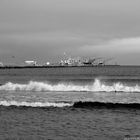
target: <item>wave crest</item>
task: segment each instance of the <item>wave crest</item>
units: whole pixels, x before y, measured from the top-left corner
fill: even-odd
[[[27,102],[23,101],[25,102],[11,101],[0,101],[0,105],[3,106],[14,106],[21,107],[19,106],[30,107],[67,107],[72,105],[69,103],[59,102],[61,103],[55,103],[43,102],[45,103],[41,102]]]
[[[0,106],[9,107],[23,107],[40,108],[47,108],[52,107],[61,108],[66,107],[83,108],[87,108],[92,109],[90,108],[100,109],[104,108],[109,109],[126,109],[124,108],[133,109],[140,109],[140,103],[122,103],[124,102],[120,103],[107,102],[87,101],[79,101],[72,103],[68,103],[62,102],[58,103],[40,102],[29,102],[23,101],[25,102],[13,101],[0,101]]]
[[[100,80],[96,79],[94,83],[91,85],[78,85],[62,83],[54,85],[52,85],[46,82],[41,82],[31,81],[27,84],[21,84],[9,82],[4,85],[0,86],[0,90],[11,91],[78,91],[101,92],[133,92],[140,92],[140,86],[137,85],[133,86],[127,86],[123,84],[119,83],[116,83],[110,86],[111,85],[107,85],[101,82]]]

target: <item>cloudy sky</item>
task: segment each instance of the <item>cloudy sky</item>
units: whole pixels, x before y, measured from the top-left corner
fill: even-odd
[[[140,65],[140,0],[1,0],[0,3],[0,61],[14,63],[20,63],[25,60],[30,60],[34,59],[38,60],[42,62],[53,60],[57,60],[63,57],[64,51],[68,55],[74,56],[103,57],[112,57],[120,64],[134,64]]]

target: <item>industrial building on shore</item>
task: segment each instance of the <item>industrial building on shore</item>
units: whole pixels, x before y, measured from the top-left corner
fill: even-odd
[[[25,60],[23,64],[24,65],[17,65],[15,64],[7,65],[2,62],[0,62],[0,67],[42,67],[57,66],[61,66],[59,67],[64,66],[98,66],[113,65],[117,65],[117,63],[112,63],[114,64],[108,63],[106,63],[112,60],[112,58],[105,59],[101,57],[95,58],[86,58],[76,57],[74,58],[70,57],[66,57],[68,58],[64,58],[60,60],[57,62],[50,62],[48,61],[42,64],[39,63],[35,60]]]

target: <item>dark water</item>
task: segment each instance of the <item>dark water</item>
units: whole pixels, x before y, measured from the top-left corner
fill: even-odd
[[[0,139],[27,139],[44,140],[48,139],[53,140],[91,140],[95,139],[115,140],[131,137],[139,138],[140,126],[140,67],[113,67],[100,67],[66,68],[53,68],[47,69],[43,68],[39,69],[0,69],[0,84],[1,82],[0,91]]]

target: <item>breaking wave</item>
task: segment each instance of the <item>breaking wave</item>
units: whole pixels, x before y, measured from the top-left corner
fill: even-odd
[[[3,106],[8,106],[6,107],[10,106],[14,106],[21,107],[19,106],[30,107],[67,107],[73,105],[69,103],[59,102],[61,103],[55,103],[43,102],[45,103],[41,102],[29,102],[23,101],[25,102],[11,101],[0,101],[0,105]]]
[[[0,90],[11,91],[78,91],[76,92],[80,91],[98,92],[130,92],[140,92],[140,86],[137,85],[133,86],[128,86],[121,83],[115,83],[112,85],[107,85],[101,82],[100,80],[96,79],[94,83],[91,85],[78,85],[62,83],[57,84],[53,85],[46,82],[42,82],[30,81],[29,83],[25,84],[21,84],[9,82],[1,86],[0,85]]]
[[[121,103],[105,102],[97,102],[87,101],[83,102],[85,101],[80,101],[72,103],[64,103],[66,102],[55,103],[43,102],[45,103],[39,102],[26,102],[10,101],[0,101],[0,106],[9,107],[23,107],[40,108],[46,108],[50,107],[61,108],[65,107],[82,108],[87,108],[92,109],[90,108],[101,109],[105,109],[103,108],[110,109],[126,109],[124,108],[133,109],[140,109],[140,103]]]

